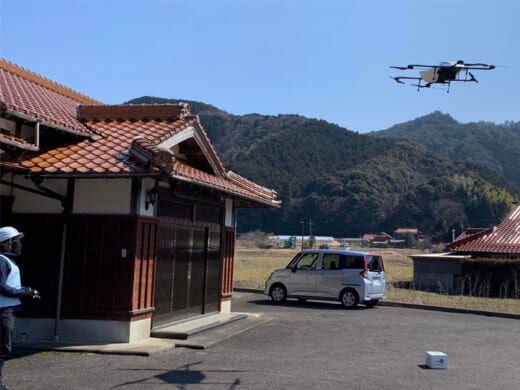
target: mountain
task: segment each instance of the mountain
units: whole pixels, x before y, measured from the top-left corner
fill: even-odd
[[[509,122],[499,125],[489,122],[475,122],[464,124],[458,122],[449,115],[436,111],[436,112],[407,122],[395,125],[386,130],[368,133],[370,135],[377,138],[406,139],[422,145],[428,149],[453,160],[461,160],[483,164],[501,174],[520,188],[520,164],[515,162],[515,157],[520,149],[520,122]]]
[[[485,166],[468,162],[454,162],[415,143],[405,140],[384,139],[357,133],[327,122],[295,115],[268,116],[256,114],[236,116],[202,103],[183,100],[190,104],[192,113],[199,115],[202,125],[226,168],[251,179],[260,184],[277,190],[283,205],[280,210],[242,210],[238,230],[243,232],[257,229],[282,234],[302,232],[300,221],[312,220],[313,234],[343,236],[367,232],[392,231],[399,226],[416,226],[424,232],[434,234],[440,239],[456,225],[487,226],[498,223],[510,209],[512,200],[518,195],[518,190],[499,174]],[[127,102],[132,104],[147,103],[176,103],[180,100],[143,97]]]

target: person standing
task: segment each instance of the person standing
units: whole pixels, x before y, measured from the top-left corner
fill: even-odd
[[[9,356],[11,351],[11,335],[14,325],[14,312],[21,310],[21,303],[20,298],[26,296],[30,296],[34,298],[39,298],[40,296],[38,291],[29,287],[22,287],[20,271],[14,260],[16,257],[21,255],[22,246],[21,241],[23,234],[13,227],[8,226],[0,228],[0,328],[1,332],[0,357],[0,390],[5,390],[9,388],[2,381],[3,377],[4,363]]]

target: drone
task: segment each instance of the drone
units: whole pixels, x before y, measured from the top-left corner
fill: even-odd
[[[417,87],[418,92],[422,88],[430,88],[434,84],[438,84],[447,85],[447,92],[449,92],[451,82],[474,82],[478,83],[478,81],[470,71],[471,70],[492,70],[497,66],[480,63],[475,63],[467,64],[460,60],[455,62],[443,62],[438,65],[425,65],[413,64],[405,66],[390,66],[390,68],[405,70],[419,68],[430,68],[426,70],[420,71],[420,77],[399,76],[395,77],[389,76],[399,84],[406,84],[403,80],[416,80],[417,84],[408,84]]]

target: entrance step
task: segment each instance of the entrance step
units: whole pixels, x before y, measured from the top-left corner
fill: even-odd
[[[196,317],[192,319],[185,320],[173,323],[169,325],[152,329],[151,333],[151,337],[185,340],[192,336],[197,335],[234,322],[240,320],[248,318],[246,314],[235,314],[231,313],[227,314],[221,313],[217,313],[208,315]]]

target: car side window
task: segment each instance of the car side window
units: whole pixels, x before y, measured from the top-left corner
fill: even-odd
[[[340,269],[340,259],[341,255],[337,254],[324,254],[322,262],[322,266],[321,269],[326,270],[333,270]]]
[[[296,269],[301,269],[303,270],[308,269],[316,269],[317,264],[318,254],[316,253],[306,253],[302,255],[302,256],[298,261],[295,266]]]
[[[361,256],[346,255],[345,257],[344,255],[344,263],[341,264],[342,268],[349,269],[364,269],[365,267],[364,262],[364,258],[365,257]]]

